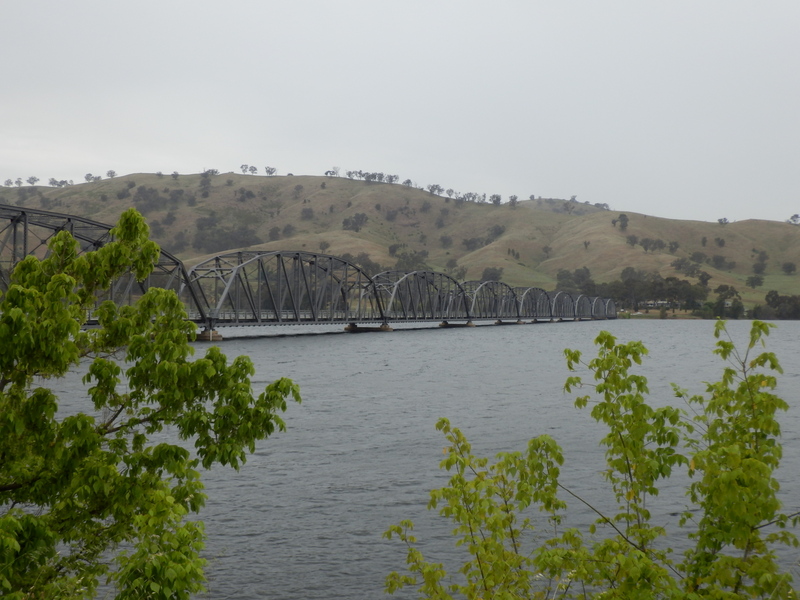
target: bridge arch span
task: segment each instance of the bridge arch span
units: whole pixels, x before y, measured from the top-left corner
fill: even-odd
[[[581,294],[575,300],[575,306],[574,310],[575,314],[574,318],[577,320],[590,320],[594,318],[592,307],[592,302],[589,296]]]
[[[385,271],[374,276],[373,280],[388,319],[399,321],[432,320],[446,321],[453,320],[470,320],[469,304],[462,285],[450,276],[444,273],[429,271],[404,272],[400,271]]]
[[[33,209],[0,204],[0,292],[7,290],[10,283],[10,274],[16,264],[30,255],[43,259],[49,254],[48,244],[55,235],[63,230],[69,232],[78,243],[78,254],[98,249],[113,241],[112,226],[82,217],[44,210]],[[156,287],[178,291],[188,283],[188,274],[182,262],[171,253],[161,250],[158,262],[149,276],[141,283],[129,272],[113,282],[108,291],[97,299],[97,303],[108,300],[120,305],[131,304],[151,287]],[[205,319],[206,311],[201,299],[191,289],[187,289],[183,298],[188,310]]]
[[[514,290],[519,300],[521,317],[525,318],[529,318],[534,321],[545,320],[549,321],[553,318],[552,311],[552,302],[548,293],[543,289],[536,287],[516,287]]]
[[[551,296],[553,319],[562,320],[575,320],[575,302],[573,298],[569,293],[562,291],[556,291]]]
[[[189,283],[197,288],[209,307],[208,326],[213,328],[215,322],[223,320],[230,325],[254,325],[276,323],[347,323],[355,321],[385,322],[384,312],[374,282],[360,267],[338,257],[318,253],[273,251],[241,251],[215,256],[192,267],[189,272]]]
[[[470,313],[475,319],[520,320],[520,308],[517,294],[508,284],[496,281],[469,281],[463,283],[462,286],[470,302]]]

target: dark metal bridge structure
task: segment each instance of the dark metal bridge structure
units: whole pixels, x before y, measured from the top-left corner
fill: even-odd
[[[210,332],[219,327],[313,324],[343,324],[353,331],[368,328],[391,329],[391,323],[438,322],[443,326],[470,325],[477,321],[512,323],[615,319],[617,314],[614,300],[530,287],[512,287],[500,281],[457,281],[447,274],[429,271],[388,271],[370,276],[358,266],[335,256],[317,253],[292,251],[243,251],[221,254],[187,269],[179,259],[163,250],[158,263],[148,279],[139,282],[131,275],[120,277],[98,301],[110,300],[118,304],[131,304],[151,286],[174,290],[185,304],[189,318]],[[68,230],[78,242],[81,252],[91,251],[111,241],[111,226],[80,217],[0,204],[0,294],[9,287],[11,269],[27,255],[46,256],[48,241],[59,231]]]

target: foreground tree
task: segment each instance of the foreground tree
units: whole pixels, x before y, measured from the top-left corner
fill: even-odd
[[[198,555],[203,546],[203,523],[185,518],[201,509],[205,498],[197,469],[219,463],[238,469],[260,440],[285,427],[278,413],[286,408],[287,396],[299,400],[298,388],[288,379],[279,379],[255,397],[250,382],[254,367],[245,356],[229,362],[217,347],[209,349],[203,358],[192,360],[193,329],[176,294],[162,289],[149,289],[134,306],[95,305],[96,294],[129,269],[140,279],[148,275],[160,251],[147,237],[147,227],[139,213],[129,209],[112,232],[116,240],[93,252],[77,255],[77,242],[65,231],[53,237],[47,259],[26,258],[14,270],[8,290],[0,300],[0,593],[6,598],[85,598],[94,596],[100,581],[108,580],[117,590],[117,598],[183,599],[203,589],[203,560]],[[57,379],[83,364],[87,397],[81,411],[64,411],[56,395]],[[82,328],[91,310],[100,323],[96,329]],[[194,452],[173,441],[193,440]]]
[[[569,377],[565,390],[593,386],[597,397],[581,396],[574,403],[581,409],[592,403],[591,417],[608,431],[599,443],[604,447],[607,467],[603,475],[616,501],[616,508],[607,514],[559,483],[563,452],[553,438],[544,434],[531,440],[525,452],[501,453],[495,464],[474,455],[464,435],[444,418],[437,425],[450,443],[440,467],[453,473],[446,487],[432,491],[429,506],[453,522],[457,545],[468,553],[456,579],[451,579],[442,564],[428,562],[417,546],[409,520],[387,530],[385,537],[398,537],[407,544],[408,574],[391,573],[385,583],[390,594],[406,586],[418,587],[421,598],[509,598],[698,599],[794,598],[791,575],[780,567],[775,551],[776,545],[798,546],[797,538],[786,528],[797,524],[798,514],[783,514],[774,475],[781,458],[780,426],[775,415],[789,406],[772,393],[780,367],[775,356],[767,351],[751,356],[769,332],[769,324],[754,321],[746,353],[740,355],[719,321],[715,334],[719,339],[715,353],[728,363],[719,382],[708,384],[708,397],[692,396],[675,386],[675,394],[691,405],[691,418],[683,409],[647,403],[647,378],[629,372],[648,353],[640,341],[621,344],[605,331],[597,337],[598,356],[585,365],[579,351],[565,351],[570,370],[583,364],[592,374],[593,383],[584,383],[580,377]],[[667,515],[650,516],[649,501],[678,469],[688,473],[687,509],[675,520],[687,549],[680,557],[665,543]],[[566,502],[558,495],[563,492],[598,515],[587,531],[561,528]],[[532,541],[535,520],[541,524]]]

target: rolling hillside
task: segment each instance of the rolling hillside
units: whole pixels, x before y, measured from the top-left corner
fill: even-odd
[[[466,279],[478,279],[486,267],[503,268],[502,280],[512,285],[532,285],[553,289],[558,271],[587,267],[597,283],[617,279],[626,266],[667,276],[685,277],[671,265],[677,259],[693,259],[712,277],[708,286],[735,285],[746,305],[762,301],[766,291],[774,289],[783,294],[800,294],[800,273],[786,275],[781,266],[788,262],[800,264],[800,228],[788,223],[754,220],[726,224],[664,219],[628,211],[611,211],[587,204],[556,199],[523,200],[515,206],[460,201],[402,185],[360,181],[339,177],[301,176],[270,177],[229,173],[212,175],[184,175],[134,174],[60,188],[42,187],[0,188],[1,203],[80,215],[111,224],[128,206],[136,206],[147,218],[156,241],[191,265],[207,256],[242,248],[273,250],[301,250],[338,255],[348,253],[387,269],[402,264],[456,273]],[[755,290],[745,286],[760,253],[767,253],[763,285]],[[655,247],[646,251],[640,243],[631,244],[630,236],[654,241]],[[618,216],[624,212],[629,219],[624,230]]]

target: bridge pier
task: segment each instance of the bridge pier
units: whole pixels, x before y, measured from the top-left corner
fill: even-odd
[[[504,321],[499,319],[493,324],[497,325],[501,325],[520,324],[524,324],[524,321],[520,319],[515,321]]]
[[[214,342],[223,340],[223,336],[213,329],[205,328],[197,335],[197,341],[207,341]]]
[[[366,327],[360,326],[355,323],[349,323],[343,330],[350,333],[375,332],[390,332],[394,330],[386,323],[381,324],[379,327]]]
[[[439,327],[447,328],[468,327],[475,327],[475,325],[471,320],[464,323],[460,323],[456,324],[450,323],[447,321],[442,321],[439,325]]]

